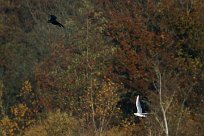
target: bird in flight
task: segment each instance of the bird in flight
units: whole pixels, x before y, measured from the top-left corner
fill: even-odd
[[[50,15],[50,20],[48,20],[48,23],[53,23],[51,24],[56,25],[60,27],[65,27],[55,19],[57,19],[57,17],[53,15]]]
[[[139,99],[139,95],[138,94],[136,101],[136,103],[137,113],[134,113],[134,115],[141,117],[148,117],[146,115],[149,113],[142,113],[142,110]]]

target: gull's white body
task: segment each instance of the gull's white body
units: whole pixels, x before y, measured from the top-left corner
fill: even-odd
[[[136,103],[137,113],[134,113],[134,115],[141,117],[148,117],[146,115],[149,113],[142,113],[142,110],[139,99],[139,95],[138,94],[136,101]]]

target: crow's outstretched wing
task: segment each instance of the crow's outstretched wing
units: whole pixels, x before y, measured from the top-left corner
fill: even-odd
[[[137,114],[138,113],[142,113],[142,110],[139,99],[139,95],[138,94],[136,101]]]
[[[50,15],[50,20],[56,20],[58,18],[56,16],[52,15]]]

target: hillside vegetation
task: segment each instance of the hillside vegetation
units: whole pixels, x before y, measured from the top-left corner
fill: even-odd
[[[0,0],[0,126],[0,136],[108,136],[204,136],[203,126],[204,118],[204,16],[204,0],[85,0]],[[150,113],[147,118],[140,118],[133,115],[136,111],[135,100],[138,94],[144,112]],[[58,21],[63,24],[64,28],[48,23],[49,15],[56,15]]]

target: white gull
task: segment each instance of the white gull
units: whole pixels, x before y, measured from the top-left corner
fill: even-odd
[[[136,103],[137,113],[134,113],[134,115],[141,117],[148,117],[146,115],[149,113],[142,113],[142,110],[141,105],[139,100],[139,96],[138,94],[136,101]]]

